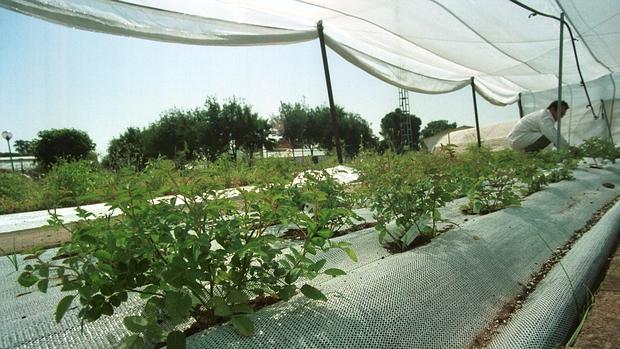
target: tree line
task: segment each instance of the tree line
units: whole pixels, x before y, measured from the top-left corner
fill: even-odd
[[[332,152],[336,144],[333,135],[333,126],[329,107],[324,105],[312,107],[300,102],[291,103],[281,102],[278,113],[268,119],[262,118],[247,104],[242,99],[230,98],[221,103],[214,97],[208,97],[202,106],[186,110],[174,108],[164,112],[157,121],[144,128],[130,127],[110,141],[101,165],[113,169],[128,167],[138,170],[143,169],[148,160],[161,157],[173,160],[180,166],[198,159],[213,161],[225,153],[235,160],[239,153],[250,159],[264,149],[271,150],[277,145],[276,138],[281,137],[292,149],[309,149],[311,156],[316,147]],[[362,149],[384,152],[389,149],[399,154],[407,149],[419,150],[420,136],[429,137],[448,128],[454,128],[457,124],[441,120],[431,122],[420,132],[421,120],[414,115],[403,113],[399,108],[385,115],[381,121],[381,141],[374,135],[368,122],[355,113],[349,112],[340,106],[336,106],[336,116],[342,147],[345,155],[351,159]],[[40,131],[37,138],[31,141],[17,140],[14,144],[18,154],[33,154],[45,169],[60,159],[73,160],[88,158],[97,159],[94,154],[95,144],[84,131],[72,129],[54,129]],[[403,131],[403,125],[410,125],[411,143],[407,144]]]

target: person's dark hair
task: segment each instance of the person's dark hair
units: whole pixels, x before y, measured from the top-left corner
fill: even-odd
[[[558,102],[556,99],[555,101],[551,102],[548,107],[547,109],[552,109],[557,110],[557,106]],[[567,102],[563,101],[561,101],[562,107],[564,107],[564,109],[569,109]]]

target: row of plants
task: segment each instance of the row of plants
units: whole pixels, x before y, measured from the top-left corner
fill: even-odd
[[[458,155],[454,146],[442,147],[439,153],[411,152],[401,156],[390,154],[383,156],[368,153],[358,157],[354,164],[363,174],[360,195],[374,211],[380,242],[392,251],[404,251],[418,244],[426,243],[438,234],[438,223],[444,222],[439,209],[452,200],[467,196],[467,201],[460,209],[467,214],[486,214],[509,206],[518,205],[523,197],[544,189],[550,183],[572,179],[572,171],[583,156],[599,161],[613,161],[620,156],[620,151],[608,140],[594,138],[586,141],[579,147],[557,152],[524,153],[510,150],[492,151],[486,148],[471,147]]]
[[[370,206],[375,213],[380,242],[393,250],[403,251],[422,239],[431,240],[438,232],[438,223],[444,221],[439,209],[456,198],[467,197],[466,212],[483,214],[519,203],[521,196],[533,193],[551,182],[569,178],[581,151],[527,154],[510,151],[492,152],[485,148],[471,148],[459,154],[450,146],[436,154],[410,152],[404,155],[388,154],[381,156],[369,153],[359,156],[352,165],[363,173],[362,183],[354,192],[322,173],[307,176],[303,186],[289,186],[290,181],[271,177],[255,191],[241,191],[241,200],[235,201],[218,195],[210,178],[192,169],[180,176],[166,168],[148,181],[130,174],[120,175],[109,189],[109,203],[123,214],[119,217],[95,217],[83,210],[79,211],[82,220],[69,229],[72,237],[51,261],[41,258],[41,252],[32,253],[18,280],[25,287],[36,286],[43,293],[54,283],[70,294],[60,300],[55,312],[58,322],[73,305],[79,306],[78,318],[91,323],[105,315],[112,315],[118,307],[136,295],[143,299],[140,313],[125,317],[124,324],[130,333],[119,347],[130,348],[152,347],[164,343],[171,348],[184,348],[186,336],[196,331],[228,320],[242,336],[255,332],[249,315],[262,305],[279,300],[286,301],[299,292],[312,299],[325,301],[328,297],[307,282],[320,274],[334,276],[345,275],[341,269],[325,269],[327,259],[316,256],[321,251],[340,249],[356,261],[356,254],[348,243],[330,240],[342,229],[361,219],[351,211],[354,206]],[[270,227],[291,225],[299,228],[304,240],[293,247]],[[153,203],[162,185],[185,198],[180,206],[178,197]],[[62,226],[60,218],[53,215],[52,223]],[[186,329],[187,319],[192,319],[193,325]]]
[[[287,300],[299,292],[314,300],[327,300],[326,296],[307,282],[321,273],[335,277],[346,273],[338,269],[325,269],[326,259],[312,257],[322,250],[341,249],[355,261],[357,256],[348,243],[331,241],[337,228],[352,223],[355,214],[341,202],[337,191],[343,188],[334,181],[322,181],[321,176],[308,176],[303,186],[290,186],[287,181],[275,181],[252,191],[241,191],[240,201],[220,196],[213,190],[205,190],[210,184],[206,177],[192,175],[177,177],[170,173],[163,180],[185,199],[180,206],[176,198],[152,203],[157,194],[148,183],[134,176],[124,176],[112,188],[110,205],[123,213],[120,217],[92,217],[91,213],[78,209],[82,220],[70,228],[72,239],[62,246],[51,261],[42,259],[39,251],[25,257],[33,262],[25,266],[18,280],[25,287],[36,285],[42,293],[55,284],[69,294],[60,301],[56,310],[56,320],[60,321],[69,308],[77,304],[80,309],[77,315],[82,321],[92,322],[105,315],[111,315],[135,294],[142,298],[141,313],[123,318],[125,326],[130,333],[119,346],[123,348],[144,348],[164,343],[170,348],[184,348],[186,334],[229,320],[241,335],[251,335],[255,330],[248,316],[258,305],[269,301]],[[304,242],[285,249],[282,237],[271,233],[270,226],[291,224],[299,228],[305,233]],[[54,214],[51,223],[60,226],[64,223]],[[192,318],[194,324],[189,328],[180,327]]]
[[[335,164],[335,159],[328,159],[316,165],[309,162],[301,163],[286,158],[264,158],[247,161],[240,160],[235,161],[223,156],[212,162],[206,160],[192,162],[183,169],[176,169],[172,160],[159,159],[148,162],[144,170],[136,172],[128,169],[117,171],[111,171],[103,168],[92,161],[82,160],[69,162],[62,161],[52,166],[48,172],[38,177],[9,172],[0,172],[0,214],[74,206],[102,202],[110,199],[109,186],[119,178],[121,173],[126,176],[131,172],[134,177],[149,181],[158,195],[173,194],[174,190],[162,180],[156,180],[171,173],[178,178],[202,178],[207,188],[220,189],[251,185],[264,184],[269,181],[283,179],[292,180],[296,174],[307,168],[324,168]]]

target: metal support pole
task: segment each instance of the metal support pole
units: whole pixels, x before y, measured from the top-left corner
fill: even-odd
[[[336,147],[337,157],[339,164],[343,164],[342,150],[341,148],[340,141],[339,128],[337,120],[335,106],[333,96],[328,64],[325,45],[323,32],[323,28],[322,21],[317,22],[317,28],[320,44],[325,75],[327,87],[330,109],[331,118],[334,138]]]
[[[613,90],[613,96],[611,99],[610,113],[608,116],[609,122],[609,126],[611,129],[613,125],[614,115],[614,105],[616,98],[616,84],[612,74],[610,74]]]
[[[564,18],[565,14],[562,11],[560,18],[560,32],[559,55],[558,83],[558,96],[556,108],[557,128],[557,142],[556,146],[557,150],[560,150],[561,129],[562,107],[562,78],[563,56],[563,46]]]
[[[605,106],[605,101],[602,99],[600,100],[601,104],[601,110],[600,115],[601,113],[602,118],[605,123],[607,127],[609,138],[611,140],[612,144],[614,143],[613,140],[610,123],[608,117]]]
[[[522,102],[522,93],[519,93],[518,96],[518,104],[520,120],[524,116]]]
[[[473,103],[475,115],[476,132],[477,140],[477,144],[480,149],[481,146],[481,141],[479,123],[478,111],[477,106],[476,93],[475,88],[474,77],[471,77],[471,82],[470,82],[472,90]]]
[[[10,145],[10,141],[11,140],[7,139],[7,143],[8,147],[10,160],[12,171],[13,172],[15,172],[14,165],[12,157],[12,154]]]

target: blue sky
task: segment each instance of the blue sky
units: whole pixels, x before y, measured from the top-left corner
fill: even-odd
[[[250,47],[210,47],[164,43],[83,31],[50,23],[0,8],[0,130],[12,130],[15,139],[32,140],[40,130],[71,127],[86,131],[97,145],[97,152],[104,155],[109,141],[131,126],[144,127],[157,120],[162,112],[173,107],[190,108],[202,105],[207,96],[214,95],[221,100],[234,96],[242,98],[265,119],[277,112],[280,101],[292,102],[305,100],[311,106],[328,103],[318,40],[295,45]],[[398,106],[398,88],[378,80],[327,50],[335,102],[367,119],[378,136],[380,118]],[[444,119],[470,125],[474,125],[471,90],[466,88],[449,94],[437,95],[410,94],[411,111],[422,119],[423,125],[432,120]],[[478,104],[481,126],[518,118],[517,106],[495,107],[478,96]],[[4,142],[0,151],[7,151]]]

